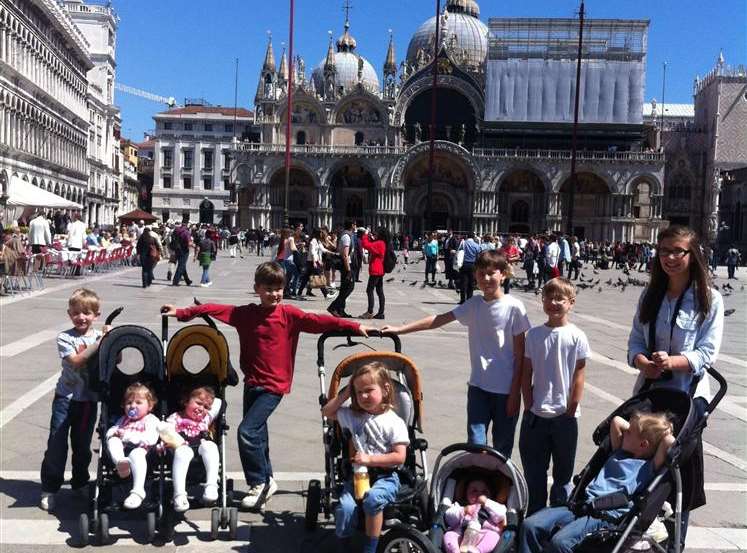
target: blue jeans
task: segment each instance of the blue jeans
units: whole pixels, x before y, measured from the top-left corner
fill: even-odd
[[[382,511],[386,506],[394,501],[400,486],[398,474],[394,471],[391,475],[377,479],[363,498],[361,502],[361,506],[365,515],[372,516]],[[351,481],[347,481],[344,485],[335,514],[336,535],[341,538],[350,537],[353,532],[357,518],[358,505],[353,496],[353,486]]]
[[[260,387],[244,386],[243,417],[238,429],[238,449],[247,484],[251,486],[268,482],[273,473],[269,455],[269,441],[267,421],[282,399],[282,395],[271,393]]]
[[[140,260],[142,269],[142,286],[147,287],[151,285],[154,279],[154,275],[153,272],[154,266],[153,262],[150,257],[149,253],[146,253],[140,256]]]
[[[492,435],[493,447],[509,458],[512,452],[515,432],[518,416],[510,417],[506,416],[506,407],[508,399],[508,394],[498,394],[485,391],[478,387],[469,385],[468,388],[467,409],[468,439],[470,443],[487,445],[487,435],[488,427],[492,424]]]
[[[201,279],[201,284],[205,284],[209,282],[210,282],[209,273],[209,265],[205,266],[202,266],[203,271]]]
[[[97,406],[96,402],[77,402],[62,396],[55,396],[52,403],[52,409],[50,425],[50,431],[41,469],[42,492],[57,493],[64,481],[64,472],[67,460],[69,433],[72,452],[72,476],[71,487],[75,489],[88,485],[89,477],[88,467],[92,457],[91,448],[91,441],[96,422]]]
[[[576,418],[564,414],[551,418],[540,417],[529,411],[525,411],[522,418],[519,442],[520,453],[529,492],[528,516],[543,508],[547,505],[547,473],[551,457],[553,466],[553,482],[550,492],[550,506],[564,505],[568,498],[568,487],[572,480],[578,436],[578,423]]]
[[[286,295],[294,295],[296,294],[299,277],[299,270],[291,257],[286,260],[282,260],[281,264],[286,274],[286,282],[285,291]]]
[[[526,519],[523,524],[520,532],[519,553],[572,553],[573,549],[589,534],[610,526],[611,524],[592,517],[586,516],[577,518],[567,507],[555,507],[541,510]],[[561,528],[555,534],[551,533],[557,527]]]
[[[189,251],[184,252],[177,254],[177,267],[173,278],[172,285],[179,285],[180,281],[183,276],[185,283],[189,284],[190,280],[187,271],[187,264],[189,256]]]

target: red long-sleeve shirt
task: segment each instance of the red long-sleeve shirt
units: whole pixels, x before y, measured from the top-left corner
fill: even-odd
[[[181,321],[188,321],[194,317],[206,314],[237,329],[240,342],[240,367],[245,376],[244,383],[250,386],[259,386],[270,392],[278,394],[288,394],[291,389],[298,339],[301,332],[315,333],[320,334],[328,331],[341,330],[359,331],[360,324],[327,315],[319,315],[305,312],[294,306],[280,303],[277,307],[267,308],[254,304],[240,306],[213,304],[206,304],[177,310],[177,318]]]
[[[361,236],[361,244],[364,249],[368,250],[370,254],[369,261],[369,274],[373,276],[381,276],[385,274],[383,262],[386,249],[386,243],[382,240],[371,241],[366,233]]]

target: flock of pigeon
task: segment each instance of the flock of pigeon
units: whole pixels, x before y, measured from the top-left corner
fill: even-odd
[[[622,271],[626,278],[618,277],[616,281],[612,278],[610,278],[602,284],[600,276],[596,278],[593,276],[587,277],[585,273],[581,272],[578,280],[575,285],[578,292],[589,289],[596,289],[597,293],[602,293],[605,289],[618,289],[621,293],[625,291],[628,286],[641,287],[645,287],[648,283],[648,279],[644,280],[631,275],[631,273],[628,267],[624,267]],[[720,286],[716,283],[713,283],[714,288],[720,291],[723,297],[729,297],[735,290],[730,283],[726,282]],[[429,286],[443,288],[447,287],[442,280],[436,282],[423,281],[421,287]],[[736,312],[736,309],[725,309],[724,316],[729,316]],[[409,286],[415,286],[421,281],[415,280],[409,282]],[[386,278],[386,282],[392,282],[396,280],[396,277]],[[599,275],[600,271],[597,269],[593,269],[593,275]],[[512,282],[511,287],[521,287],[518,283]],[[403,267],[399,266],[396,271],[398,273],[402,272]],[[401,278],[401,283],[406,283],[409,279],[405,278]],[[744,291],[746,287],[742,284],[739,291]],[[534,294],[539,294],[540,290],[536,289]],[[410,263],[417,264],[417,260]]]

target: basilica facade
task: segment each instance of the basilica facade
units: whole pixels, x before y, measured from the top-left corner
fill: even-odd
[[[383,225],[395,232],[420,233],[426,230],[425,213],[430,188],[433,229],[473,230],[479,234],[503,232],[529,233],[567,229],[571,207],[574,235],[599,240],[650,240],[665,223],[662,217],[664,155],[650,147],[652,129],[641,120],[648,21],[594,20],[587,22],[588,44],[584,51],[575,194],[571,195],[571,143],[578,21],[562,19],[490,19],[490,27],[482,22],[476,0],[447,0],[437,37],[435,16],[421,25],[411,38],[405,59],[398,61],[391,36],[381,76],[362,54],[347,19],[341,37],[330,43],[325,57],[308,73],[301,57],[291,65],[283,52],[277,65],[271,40],[267,49],[255,96],[256,122],[260,132],[259,142],[242,141],[234,146],[232,176],[238,191],[238,225],[249,228],[277,228],[283,225],[285,201],[284,157],[288,117],[291,124],[291,162],[288,203],[290,223],[332,227],[349,218],[371,226]],[[438,73],[436,122],[431,126],[434,64]],[[429,169],[430,133],[434,133],[435,149],[432,176]],[[293,112],[287,113],[287,93],[292,80]]]

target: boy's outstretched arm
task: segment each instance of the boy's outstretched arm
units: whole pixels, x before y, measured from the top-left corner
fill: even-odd
[[[208,304],[195,305],[183,308],[179,308],[170,304],[166,304],[161,307],[160,311],[163,316],[175,317],[182,321],[188,321],[198,316],[207,315],[211,316],[219,321],[227,324],[231,324],[231,317],[235,309],[234,305]]]
[[[455,319],[453,312],[443,313],[443,314],[427,316],[428,317],[399,326],[385,325],[380,331],[396,334],[406,334],[424,330],[430,330],[439,328],[454,321]]]

